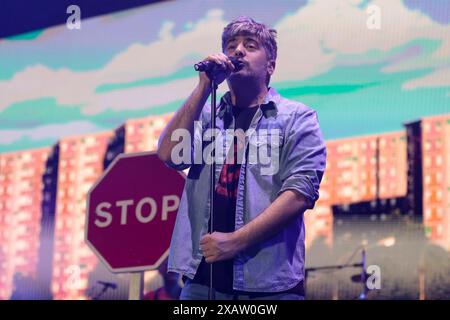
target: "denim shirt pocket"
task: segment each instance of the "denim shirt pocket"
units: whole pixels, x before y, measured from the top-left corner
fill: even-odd
[[[253,135],[249,138],[247,160],[249,167],[255,168],[255,165],[259,170],[261,175],[274,175],[278,173],[280,160],[280,156],[284,141],[284,137],[278,129],[275,133],[260,132]]]

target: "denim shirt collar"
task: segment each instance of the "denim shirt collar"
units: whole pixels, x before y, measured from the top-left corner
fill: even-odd
[[[276,116],[278,108],[276,104],[279,104],[280,98],[280,94],[273,88],[269,87],[269,89],[265,97],[263,102],[260,107],[264,116],[267,118],[272,116]],[[218,118],[223,119],[226,115],[226,119],[232,116],[232,108],[233,106],[231,102],[231,94],[229,90],[222,97],[219,104],[218,111]]]

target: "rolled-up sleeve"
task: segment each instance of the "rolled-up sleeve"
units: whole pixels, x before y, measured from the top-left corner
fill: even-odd
[[[316,111],[308,108],[305,112],[292,114],[292,119],[286,129],[285,142],[280,155],[280,177],[282,186],[278,194],[290,189],[296,191],[305,196],[308,201],[308,209],[312,209],[319,197],[319,188],[326,166],[326,148],[322,133],[320,129]]]

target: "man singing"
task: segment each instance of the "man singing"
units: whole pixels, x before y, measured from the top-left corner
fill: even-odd
[[[192,93],[170,121],[159,139],[158,155],[166,164],[178,170],[190,168],[179,209],[171,243],[168,266],[169,272],[182,273],[185,283],[179,299],[208,299],[209,279],[209,267],[213,262],[213,284],[217,299],[251,299],[294,300],[304,299],[305,234],[304,213],[307,209],[312,209],[319,196],[318,190],[325,169],[326,149],[315,111],[304,104],[283,98],[268,84],[275,69],[277,54],[276,31],[247,17],[240,17],[226,26],[222,35],[222,53],[209,55],[205,60],[217,64],[215,74],[200,72],[198,84]],[[199,162],[197,156],[208,147],[203,135],[210,127],[210,107],[207,99],[211,93],[210,77],[214,78],[217,84],[227,80],[229,91],[221,99],[217,109],[216,128],[225,136],[229,131],[234,132],[233,143],[225,148],[226,158],[222,161],[216,161],[216,182],[214,197],[213,233],[209,232],[208,226],[210,211],[210,164],[204,159]],[[190,133],[192,153],[187,162],[176,159],[179,142],[179,130]]]

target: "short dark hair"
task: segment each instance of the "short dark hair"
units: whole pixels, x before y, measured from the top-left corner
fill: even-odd
[[[274,29],[270,29],[264,24],[257,22],[251,18],[244,16],[240,16],[229,23],[224,29],[222,35],[222,51],[225,52],[226,46],[229,41],[236,36],[241,35],[251,35],[255,36],[261,43],[265,50],[269,60],[276,60],[277,56],[277,46],[276,39],[277,31]]]

